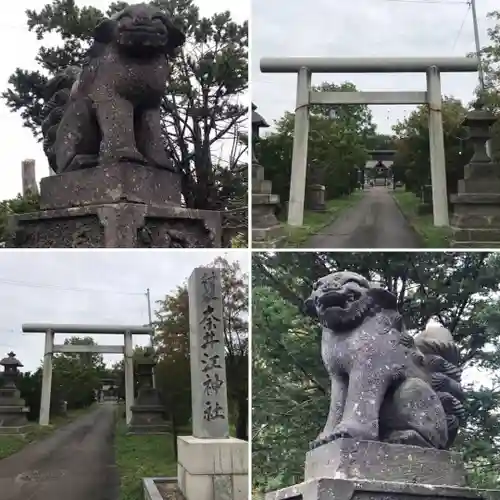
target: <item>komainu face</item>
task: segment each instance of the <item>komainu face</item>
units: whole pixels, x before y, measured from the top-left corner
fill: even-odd
[[[343,331],[357,327],[367,316],[372,314],[380,299],[384,301],[391,299],[392,294],[377,287],[373,287],[370,282],[360,275],[352,272],[345,271],[333,273],[322,278],[314,283],[311,295],[305,302],[307,313],[318,318],[323,326],[333,331]]]
[[[140,56],[154,53],[163,52],[171,55],[176,48],[183,45],[185,37],[173,24],[166,14],[155,7],[147,4],[135,4],[127,7],[109,19],[105,19],[96,27],[95,34],[96,41],[107,44],[115,43],[117,47],[128,53]]]

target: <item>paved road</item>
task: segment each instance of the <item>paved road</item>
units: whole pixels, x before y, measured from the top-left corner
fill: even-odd
[[[376,186],[367,190],[364,196],[358,204],[341,214],[339,218],[330,225],[322,229],[321,233],[314,235],[307,243],[307,248],[418,248],[422,247],[417,237],[403,216],[387,188]]]
[[[114,411],[116,407],[112,404],[104,403],[94,411],[58,430],[45,440],[29,445],[18,453],[0,461],[0,499],[7,500],[113,500],[118,499],[119,479],[118,472],[114,463],[113,441],[114,433]]]

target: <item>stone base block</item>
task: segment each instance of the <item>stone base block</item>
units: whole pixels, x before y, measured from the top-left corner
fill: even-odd
[[[10,428],[15,428],[22,427],[28,425],[27,414],[30,408],[18,406],[0,406],[0,429],[9,427]]]
[[[426,485],[428,484],[415,484],[395,482],[320,478],[312,480],[287,488],[266,494],[264,500],[402,500],[479,500],[484,498],[486,492],[461,487]],[[500,498],[500,491],[496,492],[487,492],[487,496],[491,499]]]
[[[453,232],[451,247],[496,247],[500,246],[500,193],[460,193],[451,197],[451,200],[454,205],[451,225]]]
[[[305,480],[325,478],[379,481],[389,481],[430,484],[439,486],[450,485],[464,487],[466,474],[461,456],[457,453],[450,452],[431,448],[366,441],[359,441],[352,439],[339,439],[313,449],[306,454],[305,473]]]
[[[319,184],[312,184],[307,187],[306,194],[306,207],[308,210],[321,212],[326,210],[325,195],[326,186]]]
[[[9,217],[9,229],[10,235],[7,246],[13,248],[214,248],[221,248],[221,212],[186,209],[178,207],[157,207],[134,203],[117,203],[104,205],[93,205],[36,212]]]
[[[128,428],[128,434],[165,434],[171,432],[171,424],[164,419],[164,407],[158,404],[140,404],[141,394],[145,392],[143,399],[148,399],[148,396],[154,398],[158,396],[156,389],[150,388],[144,388],[139,391],[139,394],[135,404],[131,406],[132,418]],[[148,394],[148,392],[152,393],[154,394]]]
[[[49,210],[90,205],[125,202],[136,203],[157,206],[173,205],[180,206],[181,202],[181,187],[179,174],[167,170],[126,163],[121,163],[113,165],[102,166],[69,172],[41,179],[40,204],[42,210]]]
[[[178,481],[180,489],[185,496],[187,500],[248,500],[249,496],[248,479],[248,442],[234,438],[216,439],[202,439],[191,436],[180,436],[177,441],[178,453]]]
[[[128,427],[127,435],[162,435],[171,433],[171,427],[168,423],[160,424],[143,424],[145,425],[131,423]]]
[[[275,214],[276,206],[279,202],[279,196],[270,194],[254,194],[252,196],[252,241],[256,243],[265,242],[267,246],[273,246],[269,240],[278,239],[281,232],[281,226]]]

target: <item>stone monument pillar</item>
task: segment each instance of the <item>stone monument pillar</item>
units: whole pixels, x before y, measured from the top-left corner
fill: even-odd
[[[453,215],[451,221],[452,233],[452,247],[500,247],[500,164],[492,161],[486,150],[486,143],[491,137],[490,127],[496,122],[496,118],[489,112],[481,109],[476,109],[469,113],[464,122],[469,128],[469,138],[474,148],[474,155],[464,169],[464,178],[458,182],[458,194],[450,196],[453,207]]]
[[[220,270],[213,268],[196,268],[190,277],[188,285],[189,305],[190,343],[192,406],[192,436],[178,436],[178,480],[179,488],[188,500],[248,500],[248,442],[230,437],[229,433],[224,341]]]
[[[4,371],[2,375],[4,383],[0,390],[0,434],[20,434],[28,428],[27,414],[29,410],[25,405],[25,401],[20,397],[20,393],[15,384],[16,379],[19,374],[18,368],[23,366],[16,358],[14,352],[10,352],[7,357],[0,360],[0,365],[4,367]]]
[[[306,187],[306,206],[308,210],[321,212],[326,210],[325,195],[325,186],[321,184],[311,184]]]
[[[275,212],[280,200],[278,195],[272,194],[272,182],[265,179],[265,171],[263,166],[259,164],[255,154],[254,148],[252,148],[252,239],[255,246],[262,244],[265,246],[273,246],[273,240],[279,233],[280,229],[280,225],[276,217]],[[263,127],[270,127],[260,114],[256,112],[256,106],[252,103],[252,140],[254,145],[259,136],[259,129]]]
[[[35,160],[31,159],[27,159],[22,161],[22,192],[24,197],[31,193],[33,195],[38,195],[38,185],[36,179],[36,175]]]
[[[153,351],[147,351],[145,355],[136,361],[137,378],[139,385],[138,395],[131,407],[132,417],[129,426],[129,434],[165,434],[171,432],[171,425],[164,418],[165,409],[161,403],[158,391],[153,385],[153,370],[156,363]]]

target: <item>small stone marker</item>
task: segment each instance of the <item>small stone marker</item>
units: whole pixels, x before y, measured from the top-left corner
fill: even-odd
[[[197,438],[225,438],[229,437],[227,394],[222,310],[221,277],[220,270],[215,268],[201,268],[195,268],[189,279],[188,285],[189,307],[191,377],[192,399],[192,424],[193,436]]]

